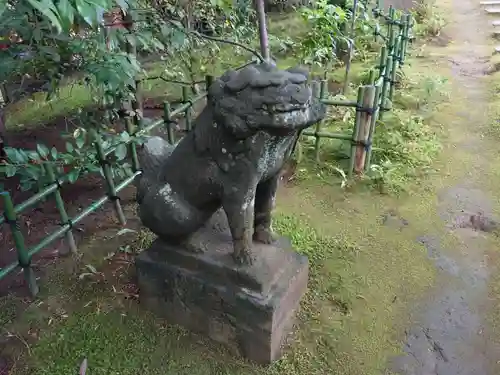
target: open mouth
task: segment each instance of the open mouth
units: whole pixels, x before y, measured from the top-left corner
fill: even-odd
[[[262,109],[263,111],[272,115],[276,115],[290,113],[298,111],[304,111],[308,109],[311,105],[311,101],[309,100],[304,103],[300,104],[294,103],[281,103],[270,106],[264,105]]]
[[[309,106],[308,108],[302,108],[295,110],[284,112],[279,112],[269,113],[269,122],[260,127],[263,130],[270,134],[278,136],[285,136],[295,132],[296,131],[308,127],[310,125],[311,114]]]

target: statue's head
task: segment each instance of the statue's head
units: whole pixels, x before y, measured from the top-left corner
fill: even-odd
[[[231,131],[236,137],[245,137],[261,130],[279,133],[286,133],[306,128],[320,121],[325,115],[325,108],[313,94],[308,82],[308,71],[298,68],[291,68],[283,71],[268,63],[250,65],[238,71],[228,71],[213,83],[209,90],[209,100],[208,105],[212,107],[215,121]]]

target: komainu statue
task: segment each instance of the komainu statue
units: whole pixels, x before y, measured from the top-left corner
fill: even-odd
[[[325,108],[313,94],[308,82],[307,72],[298,68],[281,70],[270,64],[249,65],[240,71],[228,71],[209,87],[206,107],[196,119],[193,130],[174,146],[169,144],[160,137],[151,137],[145,143],[140,153],[140,161],[143,171],[137,182],[137,199],[139,206],[139,214],[143,224],[165,241],[182,243],[199,229],[221,208],[225,213],[233,242],[233,257],[238,264],[247,265],[252,263],[252,241],[270,244],[274,239],[271,227],[271,213],[274,204],[280,171],[292,153],[301,131],[318,122],[325,116]]]

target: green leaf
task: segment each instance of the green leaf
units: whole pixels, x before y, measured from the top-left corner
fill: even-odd
[[[68,26],[71,26],[74,22],[75,10],[70,3],[69,0],[59,0],[57,6],[61,20]]]
[[[97,19],[96,7],[91,4],[88,3],[84,0],[77,0],[75,1],[76,5],[76,8],[79,14],[89,26],[95,26]]]
[[[85,143],[85,139],[82,137],[78,137],[80,138],[76,138],[75,142],[77,147],[79,148],[77,149],[81,149],[84,145]]]
[[[128,2],[125,0],[116,0],[117,5],[122,9],[125,10],[127,10],[129,6]]]
[[[29,166],[24,170],[30,178],[36,181],[40,180],[39,179],[39,168],[34,166]]]
[[[67,174],[68,180],[71,183],[73,183],[77,181],[80,174],[80,169],[73,169]]]
[[[20,183],[21,191],[27,191],[31,189],[34,184],[34,181],[29,181],[29,180],[27,181],[23,181]]]
[[[42,144],[37,144],[37,151],[40,156],[44,159],[48,157],[49,153],[49,150],[46,146]]]
[[[5,167],[5,171],[6,177],[12,177],[16,174],[17,170],[17,169],[14,165],[8,164]]]
[[[20,164],[25,163],[28,161],[20,151],[14,148],[8,147],[4,149],[4,150],[9,160],[10,161],[15,164]]]
[[[66,142],[66,149],[68,153],[72,153],[74,151],[74,147],[73,146],[70,142]]]
[[[7,8],[7,0],[0,0],[0,16],[4,13]],[[2,188],[0,185],[0,190],[1,192]]]
[[[115,155],[118,161],[124,160],[127,155],[127,148],[125,144],[119,144],[116,149],[115,151]]]
[[[51,157],[55,160],[57,160],[58,154],[58,152],[56,148],[54,147],[52,147],[51,152]]]
[[[128,132],[125,131],[121,133],[120,136],[121,141],[125,142],[129,142],[130,140],[130,134],[129,136]]]
[[[39,153],[34,151],[30,151],[29,153],[28,151],[28,156],[30,160],[37,161],[41,161],[41,159]]]
[[[48,18],[53,27],[54,27],[58,30],[58,34],[62,32],[62,26],[59,18],[58,13],[52,1],[50,0],[36,1],[38,0],[28,0],[31,6],[37,10],[47,18]]]

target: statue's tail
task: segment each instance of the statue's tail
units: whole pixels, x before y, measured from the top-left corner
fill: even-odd
[[[157,136],[154,136],[147,139],[141,148],[138,153],[138,159],[142,172],[142,174],[136,179],[137,195],[137,199],[140,204],[144,196],[144,195],[151,186],[160,182],[161,171],[160,170],[161,166],[171,154],[175,147],[175,145],[171,145],[162,138]]]

